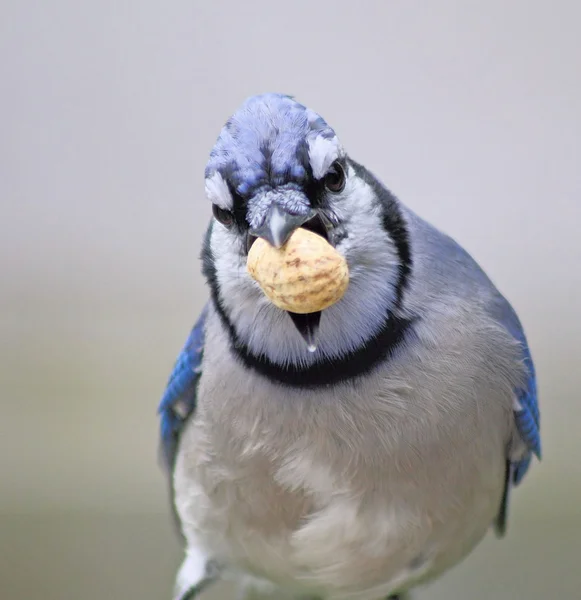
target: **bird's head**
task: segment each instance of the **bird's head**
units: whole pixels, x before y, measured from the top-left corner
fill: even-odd
[[[345,373],[360,360],[371,364],[379,344],[399,339],[404,320],[398,317],[402,296],[411,267],[410,251],[405,222],[395,198],[365,169],[347,156],[334,130],[317,114],[286,95],[266,94],[248,98],[226,123],[210,155],[205,174],[206,195],[212,203],[213,217],[207,232],[203,253],[204,273],[210,284],[214,303],[231,340],[232,349],[248,364],[277,379],[286,380],[296,376],[314,384],[340,378],[337,368],[343,363]],[[277,248],[283,245],[299,226],[308,229],[324,237],[347,261],[350,274],[349,287],[341,300],[321,313],[297,316],[274,306],[247,272],[246,263],[249,248],[259,236]],[[304,339],[316,335],[316,351],[310,353]]]

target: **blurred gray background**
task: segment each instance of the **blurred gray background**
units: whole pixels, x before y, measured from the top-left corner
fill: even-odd
[[[319,112],[333,125],[351,155],[371,168],[407,204],[466,246],[520,312],[539,372],[545,457],[513,495],[508,539],[498,543],[492,536],[460,566],[416,596],[418,600],[581,598],[581,369],[579,365],[581,286],[581,79],[580,3],[563,1],[485,0],[319,2],[99,0],[94,2],[5,0],[0,5],[0,385],[0,599],[89,600],[111,599],[168,600],[182,551],[170,518],[164,477],[157,463],[157,403],[174,360],[206,296],[197,255],[211,208],[202,193],[205,161],[224,121],[248,95],[268,91],[289,93]],[[205,598],[232,598],[230,588],[218,586]]]

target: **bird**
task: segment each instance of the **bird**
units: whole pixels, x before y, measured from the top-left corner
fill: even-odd
[[[522,481],[534,457],[541,458],[540,422],[535,368],[525,333],[516,312],[469,253],[450,236],[429,224],[398,199],[374,173],[348,155],[334,129],[317,113],[287,94],[265,93],[246,98],[221,129],[205,169],[205,195],[213,208],[201,249],[201,269],[209,291],[206,302],[177,359],[159,405],[160,452],[176,524],[184,543],[185,557],[177,573],[173,600],[192,600],[216,580],[236,581],[242,597],[332,600],[403,600],[415,587],[434,580],[463,560],[492,529],[500,538],[505,534],[511,490]],[[300,227],[322,237],[347,261],[350,280],[342,299],[322,311],[298,315],[275,306],[246,271],[248,251],[259,237],[280,250]]]

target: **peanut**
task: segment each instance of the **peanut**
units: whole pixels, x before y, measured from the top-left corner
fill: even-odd
[[[257,239],[250,249],[247,260],[247,268],[251,276],[256,280],[267,297],[278,307],[284,310],[304,314],[320,311],[334,304],[343,297],[349,282],[349,273],[346,261],[324,238],[303,228],[299,228],[292,235],[285,245],[278,250],[261,238]]]

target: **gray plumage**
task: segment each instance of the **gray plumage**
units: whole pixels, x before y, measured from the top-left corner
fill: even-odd
[[[376,600],[404,591],[445,571],[466,556],[494,523],[503,528],[509,487],[525,472],[532,452],[540,453],[534,371],[522,329],[511,307],[467,253],[392,197],[371,174],[348,158],[331,129],[310,110],[300,122],[301,105],[285,96],[267,95],[249,100],[238,114],[237,128],[251,127],[254,119],[264,119],[245,149],[219,141],[221,164],[214,153],[207,174],[212,202],[242,219],[226,226],[214,220],[206,240],[205,271],[213,291],[193,345],[186,346],[161,405],[162,433],[172,477],[175,506],[187,547],[174,598],[179,599],[196,586],[219,575],[267,585],[273,598],[310,596],[328,599]],[[254,199],[259,198],[262,212],[268,216],[269,202],[279,205],[283,187],[304,193],[313,211],[324,216],[328,237],[347,260],[352,278],[344,299],[321,314],[317,351],[311,354],[290,316],[272,305],[244,270],[249,221],[244,226],[244,214],[256,214]],[[384,354],[373,355],[373,365],[345,379],[332,370],[347,355],[354,363],[383,327],[405,323]],[[288,177],[263,178],[280,126],[278,120],[299,138],[278,149],[277,164]],[[314,187],[337,160],[345,173],[345,188],[334,195]],[[264,157],[245,161],[246,170],[260,162],[263,173],[228,181],[241,152],[252,158],[258,146]],[[297,151],[312,121],[324,132],[323,143],[313,142],[302,156]],[[291,124],[284,120],[290,102]],[[302,369],[309,384],[300,383]],[[288,381],[289,368],[297,381]]]

